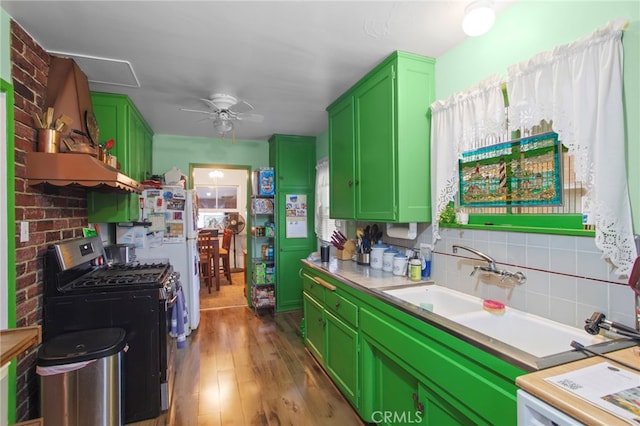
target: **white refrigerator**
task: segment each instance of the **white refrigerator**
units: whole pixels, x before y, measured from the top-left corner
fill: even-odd
[[[149,259],[168,259],[174,270],[180,273],[180,279],[189,316],[189,326],[186,330],[187,334],[198,327],[200,321],[199,300],[200,281],[198,264],[197,233],[197,207],[195,191],[173,186],[166,186],[156,189],[145,189],[140,197],[140,219],[150,224],[145,227],[138,226],[130,227],[118,225],[116,235],[117,243],[132,244],[136,246],[135,255],[138,260]]]

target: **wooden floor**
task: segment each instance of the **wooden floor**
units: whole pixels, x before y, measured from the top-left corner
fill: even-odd
[[[170,410],[157,419],[133,423],[137,426],[170,425],[174,426],[227,425],[317,425],[347,426],[364,424],[304,347],[298,330],[302,312],[256,315],[248,307],[233,307],[225,309],[203,310],[199,328],[188,337],[188,348],[178,350],[176,354],[176,375]]]

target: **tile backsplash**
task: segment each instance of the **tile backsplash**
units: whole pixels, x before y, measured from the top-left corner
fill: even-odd
[[[612,266],[601,258],[601,252],[597,249],[593,237],[581,237],[444,228],[440,230],[441,238],[435,246],[432,267],[432,277],[437,283],[478,297],[498,300],[509,306],[572,326],[582,328],[585,320],[596,311],[604,313],[608,319],[635,327],[635,294],[627,285],[627,279],[620,279],[612,273]],[[452,248],[455,244],[471,247],[490,256],[496,261],[498,268],[513,272],[522,271],[527,277],[526,283],[519,285],[508,280],[502,281],[497,275],[478,273],[471,277],[474,265],[487,265],[472,253],[460,250],[454,256]],[[428,243],[425,237],[431,232],[425,232],[418,237]]]

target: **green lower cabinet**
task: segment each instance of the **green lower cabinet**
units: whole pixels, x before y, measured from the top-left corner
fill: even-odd
[[[324,308],[312,297],[305,293],[303,297],[303,304],[305,323],[305,343],[307,347],[320,363],[324,363],[324,356],[326,344],[325,333],[325,329]]]
[[[481,424],[469,417],[458,408],[451,401],[447,395],[438,392],[422,383],[419,383],[418,397],[419,407],[418,407],[422,417],[422,424],[429,425],[445,426],[474,425]]]
[[[329,312],[325,310],[326,330],[326,338],[325,367],[330,376],[341,390],[343,394],[354,407],[358,408],[358,334],[356,330],[350,327],[344,322]]]
[[[480,425],[511,426],[517,424],[516,391],[515,378],[526,372],[474,346],[421,319],[414,317],[383,301],[372,297],[328,275],[304,265],[302,271],[303,301],[305,325],[305,344],[364,421],[381,425],[431,425],[435,426],[462,425]]]
[[[393,360],[383,351],[371,346],[370,351],[371,359],[368,364],[371,368],[369,381],[372,390],[371,395],[370,416],[368,420],[377,424],[393,426],[410,425],[452,426],[488,424],[477,417],[469,417],[452,402],[452,398],[435,390],[418,379],[415,374],[408,371],[401,361]]]
[[[299,269],[300,259],[305,258],[309,255],[310,251],[308,247],[282,247],[282,244],[276,255],[276,273],[277,277],[276,294],[277,312],[281,312],[293,310],[299,310],[302,306],[302,283],[299,274]]]
[[[370,370],[363,373],[370,389],[368,395],[371,399],[370,404],[370,412],[367,420],[380,425],[392,425],[397,426],[413,424],[423,424],[423,413],[420,409],[418,397],[419,385],[418,380],[411,374],[404,369],[396,362],[374,347],[370,347],[372,357],[369,364]]]
[[[426,333],[410,327],[412,320],[408,319],[406,324],[375,309],[361,306],[360,313],[360,330],[362,342],[363,409],[361,414],[366,421],[375,421],[374,414],[389,407],[380,397],[381,387],[387,387],[381,380],[391,381],[389,369],[398,373],[397,381],[407,382],[406,373],[413,377],[411,384],[421,384],[414,389],[418,397],[415,409],[421,412],[425,425],[516,425],[516,394],[515,377],[523,372],[464,342],[438,330],[430,330]],[[380,365],[388,365],[387,358],[396,363],[397,367],[383,369]],[[424,326],[425,330],[432,327],[422,322],[416,322],[417,326]],[[399,405],[392,410],[407,410],[406,405]],[[380,379],[381,370],[384,374]]]

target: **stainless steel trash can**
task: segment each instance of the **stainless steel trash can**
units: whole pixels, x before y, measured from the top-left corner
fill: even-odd
[[[73,426],[78,425],[115,426],[124,425],[123,386],[123,355],[126,345],[126,331],[120,328],[105,328],[73,332],[57,336],[45,342],[39,350],[36,371],[41,377],[41,414],[48,425]]]

